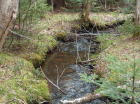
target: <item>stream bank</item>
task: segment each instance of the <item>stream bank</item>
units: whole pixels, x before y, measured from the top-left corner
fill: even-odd
[[[50,100],[50,95],[48,87],[47,82],[45,79],[40,76],[40,72],[38,70],[37,71],[33,65],[40,64],[45,58],[47,52],[52,49],[57,45],[56,37],[54,35],[58,34],[61,36],[68,32],[66,30],[70,31],[69,30],[73,22],[74,21],[78,19],[78,14],[63,14],[59,13],[61,14],[54,14],[53,16],[47,15],[47,19],[42,20],[37,23],[32,29],[33,33],[30,35],[29,33],[29,37],[36,41],[21,39],[17,40],[17,37],[9,37],[5,46],[9,46],[8,47],[5,51],[5,52],[0,54],[0,62],[1,66],[0,67],[3,70],[0,70],[0,74],[6,73],[4,76],[0,76],[2,80],[0,80],[2,84],[0,86],[3,92],[0,95],[0,103],[1,103],[13,100],[14,98],[19,99],[18,101],[13,101],[21,104],[21,102],[18,102],[19,100],[24,101],[24,103],[30,103],[32,104],[41,102],[45,100]],[[67,64],[69,67],[68,74],[73,74],[71,75],[76,77],[72,78],[76,81],[74,83],[72,79],[73,85],[75,85],[75,83],[79,83],[80,86],[86,86],[87,84],[79,79],[79,77],[78,73],[82,73],[87,71],[88,68],[85,69],[85,67],[92,67],[92,65],[80,66],[75,65],[75,61],[73,61],[77,55],[77,53],[76,52],[68,52],[62,53],[66,55],[62,55],[61,48],[60,49],[60,54],[56,56],[61,56],[57,59],[59,59],[64,56],[66,57],[63,59],[67,59],[69,64],[70,61],[68,60],[70,54],[70,59],[72,59],[72,61],[71,65]],[[87,47],[89,44],[89,40],[85,39],[85,40],[81,38],[85,45],[82,48],[80,54],[84,61],[85,60],[87,59],[87,55],[85,56],[86,51],[82,52],[83,48],[85,50],[89,49]],[[82,94],[90,92],[95,86],[88,84],[87,88],[80,91],[78,96],[80,96],[82,91],[82,93]],[[101,17],[100,14],[95,14],[97,15],[93,17]],[[70,49],[76,46],[72,42],[73,46],[68,49],[70,51]],[[70,78],[66,74],[65,80]],[[14,91],[11,93],[9,93],[9,90]],[[103,18],[100,20],[102,21],[105,19]],[[49,57],[49,55],[47,55],[47,60]],[[64,46],[63,42],[61,46]],[[81,47],[80,43],[78,47]],[[93,46],[93,52],[95,51]],[[64,50],[68,50],[65,47]],[[62,60],[58,60],[59,63]],[[11,40],[13,41],[11,45]],[[70,83],[72,82],[69,79]],[[7,73],[7,71],[11,72]],[[74,74],[76,71],[76,75]],[[57,75],[53,75],[54,77]],[[76,79],[74,78],[78,78],[78,80]],[[67,46],[69,47],[67,43]],[[90,89],[91,88],[91,90],[87,90]],[[77,90],[74,91],[77,92]],[[69,83],[68,86],[69,88]],[[56,97],[58,96],[53,96]]]
[[[95,52],[96,52],[99,46],[98,42],[95,41],[94,36],[92,37],[94,38],[88,37],[89,38],[78,37],[78,39],[72,42],[70,42],[60,43],[57,49],[54,53],[52,53],[43,66],[43,69],[47,77],[55,83],[57,83],[57,81],[62,72],[64,72],[60,79],[59,80],[58,84],[61,88],[67,94],[65,95],[64,95],[55,88],[53,88],[53,86],[50,87],[52,91],[52,98],[53,96],[52,104],[60,104],[60,100],[77,98],[83,96],[88,93],[90,93],[94,91],[96,87],[92,84],[88,83],[85,82],[80,79],[80,74],[87,73],[90,75],[94,67],[90,64],[84,64],[86,65],[80,64],[75,64],[79,61],[78,57],[79,58],[82,60],[87,60],[89,52],[89,48],[90,48],[90,51]],[[86,104],[101,104],[102,101],[94,101]],[[91,45],[92,47],[88,47]]]
[[[94,70],[95,72],[95,66],[90,62],[80,63],[84,61],[90,60],[91,57],[90,54],[96,54],[100,52],[100,42],[96,40],[96,35],[106,35],[103,33],[111,33],[115,36],[119,35],[118,34],[118,32],[111,28],[107,30],[109,31],[99,31],[98,34],[96,33],[85,33],[90,35],[83,35],[76,33],[78,35],[72,36],[74,35],[70,35],[64,39],[63,38],[63,43],[61,39],[61,41],[57,48],[53,53],[49,54],[49,56],[48,58],[42,66],[43,70],[47,77],[62,89],[66,94],[63,94],[58,90],[52,86],[50,85],[51,92],[52,96],[52,104],[61,104],[60,100],[68,100],[78,98],[93,92],[98,87],[95,85],[81,80],[81,79],[80,75],[85,73],[89,75],[91,75]],[[107,104],[107,99],[97,99],[92,101],[82,104]]]

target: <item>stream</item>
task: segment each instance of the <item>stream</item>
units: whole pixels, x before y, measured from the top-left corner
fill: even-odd
[[[68,100],[78,98],[83,96],[94,91],[96,88],[97,87],[93,84],[82,81],[79,74],[86,73],[89,75],[90,75],[92,70],[94,70],[94,66],[88,63],[84,64],[77,64],[77,60],[79,60],[79,59],[83,61],[88,59],[89,55],[89,53],[97,53],[99,48],[99,42],[95,41],[95,36],[86,37],[80,36],[79,37],[74,40],[75,41],[60,42],[60,43],[55,51],[56,52],[51,53],[47,56],[47,60],[45,62],[42,67],[44,72],[48,78],[60,87],[66,94],[61,93],[61,92],[50,84],[49,86],[51,90],[52,97],[52,101],[51,104],[61,104],[60,101],[61,100]],[[97,99],[96,100],[85,103],[83,104],[108,104],[104,101],[106,100]]]

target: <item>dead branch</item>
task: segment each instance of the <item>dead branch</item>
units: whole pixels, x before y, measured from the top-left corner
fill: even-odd
[[[11,32],[12,34],[20,37],[23,38],[34,41],[38,41],[36,40],[35,40],[27,36],[23,35],[11,30],[12,29],[7,28],[7,31]],[[0,25],[0,28],[3,29],[5,28]]]
[[[61,103],[64,104],[79,104],[93,100],[103,97],[104,97],[106,96],[99,93],[95,94],[89,93],[91,94],[88,94],[83,97],[71,100],[61,100]],[[128,86],[124,85],[120,86],[117,86],[117,88],[128,89]],[[136,81],[137,84],[140,84],[140,81]],[[132,98],[130,97],[128,96],[128,98]],[[135,103],[137,104],[137,102]]]
[[[58,83],[59,81],[62,77],[66,69],[64,67],[64,69],[60,75],[58,79]]]
[[[92,100],[103,97],[101,94],[87,94],[86,96],[79,98],[71,100],[61,100],[61,103],[64,104],[79,104],[90,101],[91,100]]]
[[[93,33],[83,33],[81,34],[77,34],[80,36],[97,36],[102,34],[95,33],[97,34]]]
[[[41,71],[44,75],[45,79],[50,83],[56,88],[64,94],[66,94],[62,89],[49,79],[44,73],[41,67],[40,66]]]
[[[90,60],[81,61],[77,62],[80,64],[83,63],[87,63],[95,61],[95,59],[88,59]]]
[[[72,33],[71,36],[94,36],[103,35],[99,33],[94,33],[88,32],[86,33],[79,33],[81,34],[76,33]]]

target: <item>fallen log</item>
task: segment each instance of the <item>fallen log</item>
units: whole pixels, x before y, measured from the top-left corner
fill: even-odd
[[[82,34],[78,34],[78,36],[98,36],[103,34],[95,33],[97,34],[93,33],[80,33]]]
[[[86,36],[84,37],[90,36],[94,36],[103,35],[99,33],[94,33],[88,32],[86,33],[71,33],[70,37],[71,36],[75,36],[73,37],[78,36]]]
[[[87,94],[86,96],[79,98],[71,100],[61,100],[60,102],[63,104],[79,104],[90,101],[96,99],[103,97],[103,95],[99,94]]]
[[[88,94],[82,97],[71,100],[61,100],[60,102],[63,104],[79,104],[93,100],[100,98],[105,97],[105,95],[99,93],[95,94],[89,93],[91,94]],[[117,88],[126,89],[130,88],[129,87],[125,85],[121,85],[123,86],[117,86]],[[135,84],[140,84],[140,81],[136,81]],[[127,97],[131,99],[131,96],[127,95],[129,96]],[[137,102],[134,103],[139,104]]]

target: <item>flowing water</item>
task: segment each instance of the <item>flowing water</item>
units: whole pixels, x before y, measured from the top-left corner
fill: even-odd
[[[89,50],[91,52],[95,52],[97,49],[99,45],[96,41],[91,38],[84,38],[82,37],[77,39],[79,40],[72,42],[61,43],[58,47],[56,51],[48,55],[47,59],[43,66],[43,69],[47,77],[61,88],[66,94],[64,94],[59,91],[54,87],[50,85],[50,87],[52,95],[53,101],[52,99],[52,104],[61,104],[60,101],[61,100],[66,100],[73,99],[84,96],[85,95],[94,91],[96,87],[94,84],[88,83],[80,79],[80,74],[83,73],[91,74],[91,70],[94,70],[93,66],[89,64],[85,64],[83,65],[77,64],[77,60],[79,59],[83,60],[87,60],[89,54]],[[105,102],[98,99],[85,104],[105,104]],[[93,47],[90,47],[91,46]]]

